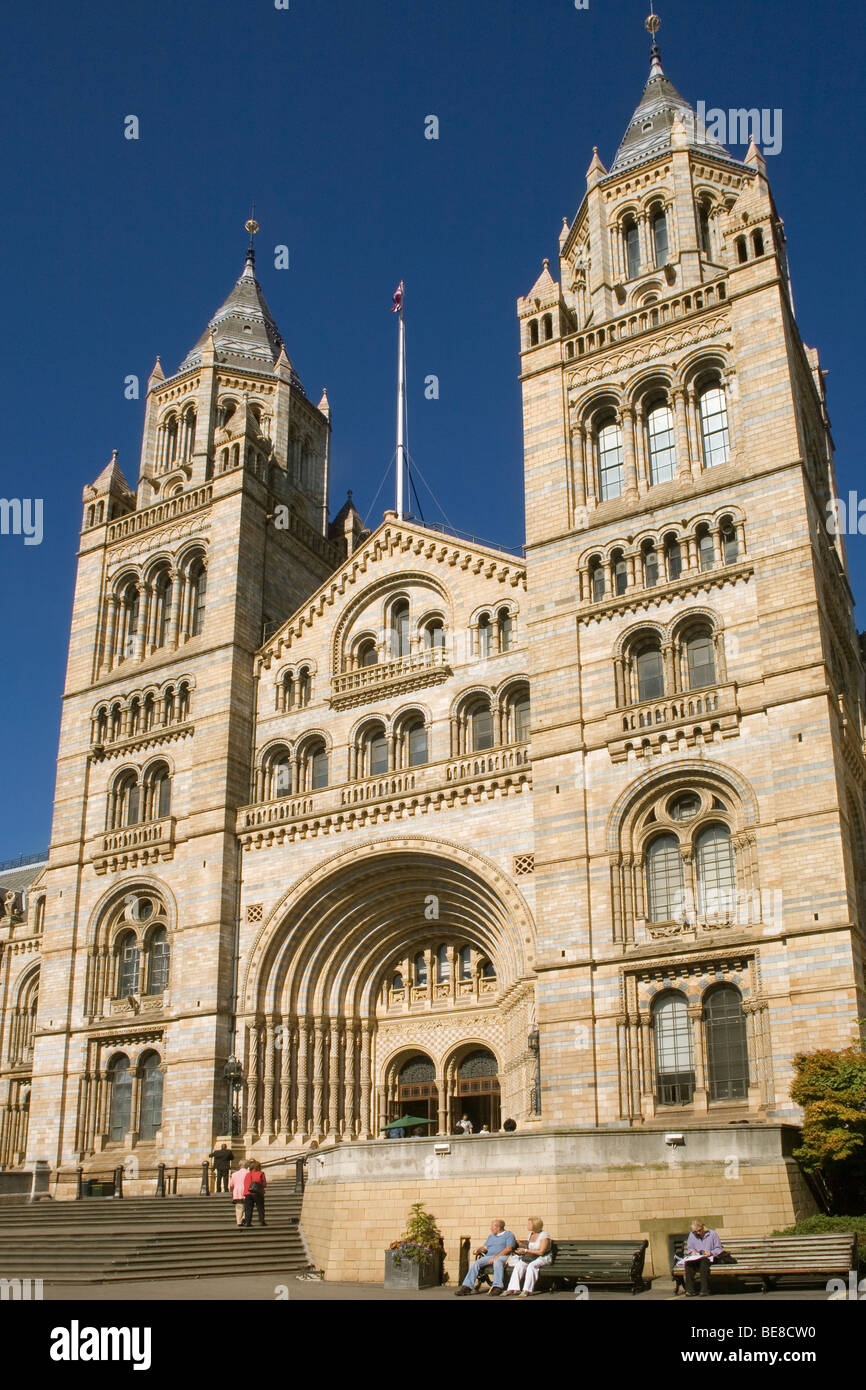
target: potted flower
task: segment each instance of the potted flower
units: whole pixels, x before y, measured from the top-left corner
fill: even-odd
[[[442,1282],[442,1267],[443,1251],[442,1238],[433,1216],[425,1212],[422,1202],[416,1202],[411,1207],[406,1228],[402,1236],[391,1244],[385,1253],[385,1265],[384,1288],[419,1289],[437,1286]]]

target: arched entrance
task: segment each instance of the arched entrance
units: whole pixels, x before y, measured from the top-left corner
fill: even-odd
[[[454,1057],[450,1069],[450,1128],[453,1132],[462,1116],[468,1116],[476,1134],[485,1124],[492,1133],[499,1129],[501,1121],[500,1088],[497,1059],[489,1048],[471,1046],[462,1050]]]
[[[429,1056],[419,1052],[400,1062],[393,1070],[393,1080],[389,1088],[388,1119],[392,1120],[401,1115],[410,1115],[438,1121],[438,1093],[435,1064]],[[425,1128],[424,1133],[435,1132],[435,1125],[429,1130]]]
[[[493,862],[459,846],[405,837],[363,846],[325,861],[288,894],[263,925],[248,961],[243,994],[246,1143],[285,1144],[334,1134],[346,1139],[378,1137],[386,1120],[407,1109],[437,1122],[431,1133],[450,1131],[451,1098],[470,1100],[479,1120],[498,1128],[500,1079],[510,1114],[530,1114],[531,1061],[524,1045],[534,1014],[534,975],[530,964],[535,928],[524,899]],[[461,1062],[487,1045],[486,1060],[467,1061],[464,1076],[458,1075]],[[507,1021],[501,1005],[508,998]]]

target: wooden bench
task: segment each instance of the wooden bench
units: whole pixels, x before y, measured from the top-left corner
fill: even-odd
[[[640,1292],[651,1285],[642,1278],[648,1239],[631,1239],[627,1240],[554,1240],[556,1254],[553,1263],[540,1267],[536,1288],[559,1280],[590,1284],[630,1285],[632,1293]],[[481,1271],[480,1280],[489,1277],[490,1266]]]
[[[732,1237],[723,1241],[723,1247],[736,1263],[710,1263],[711,1282],[715,1283],[724,1278],[752,1279],[760,1282],[762,1294],[774,1287],[779,1278],[787,1276],[806,1278],[812,1277],[819,1282],[831,1275],[847,1276],[849,1271],[856,1268],[856,1238],[854,1232],[758,1237]],[[674,1259],[682,1255],[687,1235],[672,1237]],[[675,1266],[671,1269],[676,1295],[684,1282],[684,1270]]]

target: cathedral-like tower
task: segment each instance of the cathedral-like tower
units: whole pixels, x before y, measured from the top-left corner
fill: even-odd
[[[28,1154],[51,1163],[95,1162],[108,1144],[134,1147],[145,1165],[157,1149],[180,1160],[207,1152],[226,1119],[223,1068],[233,1046],[239,853],[234,828],[236,808],[249,800],[255,693],[253,655],[263,640],[332,570],[340,554],[327,537],[329,410],[326,396],[317,408],[307,399],[256,279],[252,243],[240,279],[178,371],[166,378],[158,361],[149,380],[137,491],[128,486],[115,458],[86,490],[60,740],[50,863],[44,882],[49,907],[43,942]]]
[[[843,1046],[853,1039],[863,1007],[861,949],[866,910],[863,825],[863,674],[842,542],[827,525],[828,501],[837,491],[818,354],[801,342],[792,304],[783,229],[757,145],[740,161],[710,137],[665,74],[654,42],[649,79],[609,171],[594,150],[578,215],[561,229],[558,280],[547,266],[518,308],[521,336],[533,716],[532,753],[539,933],[538,988],[546,1120],[606,1124],[795,1116],[789,1097],[792,1054],[801,1047]]]

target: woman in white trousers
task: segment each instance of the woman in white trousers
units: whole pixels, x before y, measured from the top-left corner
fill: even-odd
[[[529,1231],[525,1245],[519,1246],[512,1257],[513,1269],[506,1295],[519,1295],[524,1297],[532,1295],[541,1269],[551,1263],[552,1257],[550,1251],[551,1240],[549,1235],[544,1229],[544,1222],[539,1218],[532,1218],[529,1222]],[[523,1255],[535,1256],[529,1264],[525,1262]]]

